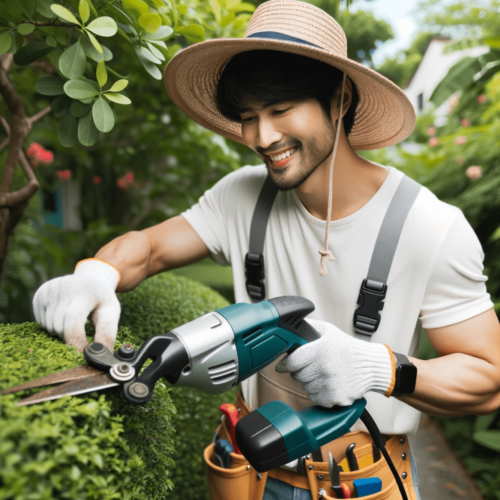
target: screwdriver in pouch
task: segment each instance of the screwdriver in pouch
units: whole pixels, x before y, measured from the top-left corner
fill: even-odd
[[[340,482],[340,478],[339,469],[335,461],[331,452],[329,452],[328,466],[331,484],[331,488],[334,493],[336,498],[351,498],[351,492],[348,486]]]

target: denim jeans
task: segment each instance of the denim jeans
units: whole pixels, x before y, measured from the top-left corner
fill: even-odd
[[[312,498],[309,490],[305,490],[300,488],[295,488],[288,484],[270,477],[268,477],[264,494],[263,500],[312,500]],[[418,473],[415,458],[410,446],[410,455],[411,471],[417,499],[420,500],[420,496],[418,490]]]

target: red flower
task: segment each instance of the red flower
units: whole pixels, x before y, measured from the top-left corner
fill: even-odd
[[[464,127],[470,127],[471,125],[471,123],[469,119],[465,118],[461,120],[461,126]]]
[[[428,142],[430,147],[436,147],[439,143],[439,139],[436,137],[432,137]]]
[[[135,177],[133,172],[127,172],[126,174],[121,177],[117,180],[117,187],[121,189],[126,190],[133,186],[134,186],[134,179]]]
[[[464,162],[464,158],[462,157],[458,157],[456,160],[457,164],[462,164]]]
[[[52,152],[43,148],[39,143],[33,142],[28,147],[26,150],[26,155],[31,159],[31,163],[33,167],[37,167],[41,164],[49,165],[54,161],[54,156]]]
[[[482,94],[479,94],[476,99],[478,103],[482,104],[486,103],[488,99],[487,99],[486,95]]]
[[[436,127],[432,127],[434,126],[427,128],[427,134],[430,136],[434,136],[436,133],[437,132]]]
[[[466,174],[471,180],[475,180],[481,177],[482,177],[482,168],[479,166],[471,166],[466,169]]]
[[[67,170],[62,170],[56,171],[56,173],[57,177],[63,180],[67,180],[71,178],[72,177],[72,173],[70,170],[66,169]]]
[[[92,178],[92,180],[93,184],[97,185],[101,183],[102,181],[101,177],[96,175]]]
[[[455,142],[456,145],[462,145],[466,143],[467,141],[467,137],[465,136],[460,136],[456,137],[454,142]]]

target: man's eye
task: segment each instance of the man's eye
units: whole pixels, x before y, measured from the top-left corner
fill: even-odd
[[[242,117],[241,120],[242,123],[247,123],[251,122],[254,118],[253,116],[248,116],[250,117]]]
[[[273,114],[278,115],[284,114],[286,112],[291,108],[287,108],[285,109],[277,109],[273,111]]]

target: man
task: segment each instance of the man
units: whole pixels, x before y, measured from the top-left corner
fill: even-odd
[[[389,436],[416,432],[420,411],[441,416],[490,413],[500,406],[500,326],[484,284],[481,246],[460,210],[443,203],[424,188],[419,191],[404,224],[387,283],[387,292],[381,324],[369,342],[354,337],[353,317],[361,282],[365,279],[383,219],[404,176],[396,170],[369,162],[356,154],[354,149],[373,149],[397,143],[407,137],[414,127],[414,111],[403,92],[381,75],[347,58],[345,35],[335,21],[318,8],[293,0],[272,0],[261,5],[252,16],[245,39],[206,41],[183,50],[166,67],[164,80],[170,96],[185,113],[205,127],[246,144],[261,157],[266,166],[243,168],[225,177],[186,213],[140,232],[130,232],[106,245],[94,258],[79,263],[74,274],[44,283],[33,300],[37,322],[82,350],[85,345],[84,324],[89,313],[96,327],[95,340],[113,348],[120,310],[115,293],[129,291],[149,276],[211,256],[217,261],[233,267],[236,301],[251,301],[245,286],[244,260],[248,249],[252,215],[267,174],[280,190],[270,212],[264,249],[267,296],[302,295],[316,303],[312,323],[322,335],[320,339],[299,349],[243,384],[244,399],[252,409],[278,398],[299,409],[314,403],[326,406],[347,405],[363,396],[382,432]],[[312,498],[306,489],[298,487],[297,472],[278,473],[268,478],[264,498]],[[395,395],[396,359],[393,352],[409,355],[418,372],[414,392]],[[427,361],[415,359],[421,324],[441,358]],[[415,469],[403,473],[407,488],[418,498]],[[321,267],[318,273],[318,248]]]

